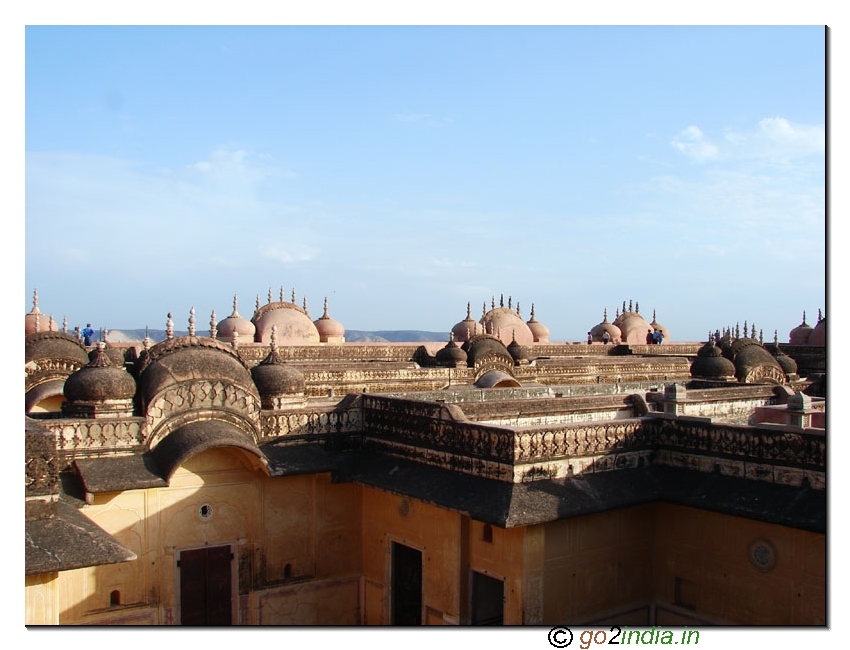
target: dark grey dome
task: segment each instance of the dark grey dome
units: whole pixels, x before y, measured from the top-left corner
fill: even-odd
[[[123,400],[132,399],[136,390],[136,383],[132,376],[122,367],[114,366],[102,346],[92,350],[92,359],[87,365],[69,376],[66,380],[64,386],[64,396],[68,402],[92,402],[112,400]]]

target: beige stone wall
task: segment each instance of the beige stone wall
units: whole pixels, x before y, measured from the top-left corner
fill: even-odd
[[[655,596],[660,603],[676,606],[676,579],[679,579],[680,615],[692,611],[695,616],[730,624],[779,625],[825,625],[825,535],[669,504],[658,504],[656,510],[656,563],[654,569]],[[750,559],[751,546],[758,541],[766,542],[774,551],[775,564],[767,571],[757,569]],[[659,610],[659,624],[666,609],[662,606]],[[681,600],[690,607],[681,608]]]
[[[353,485],[334,485],[327,474],[270,479],[254,465],[246,453],[220,447],[195,455],[173,474],[169,488],[132,491],[98,497],[81,511],[139,556],[137,561],[65,572],[59,576],[59,617],[62,624],[97,623],[179,623],[179,570],[176,564],[181,550],[208,546],[230,545],[234,555],[233,572],[234,591],[233,622],[243,624],[285,624],[302,604],[306,592],[313,601],[324,603],[315,612],[330,620],[357,622],[358,588],[346,587],[347,599],[337,599],[341,580],[355,584],[360,573],[359,534],[360,527],[359,488]],[[212,506],[212,516],[205,520],[198,513],[202,505]],[[120,606],[110,605],[110,592],[120,590]]]
[[[520,625],[523,621],[524,530],[489,526],[489,535],[485,535],[483,523],[469,519],[457,513],[408,498],[364,488],[363,493],[363,545],[364,623],[370,625],[388,624],[390,620],[390,590],[391,542],[397,542],[421,550],[423,558],[423,625],[463,624],[469,621],[469,593],[473,570],[504,581],[504,622],[508,625]]]
[[[627,611],[646,606],[651,601],[653,589],[652,561],[655,520],[654,505],[644,505],[552,522],[545,525],[543,624],[554,625],[598,620],[606,612]]]
[[[25,625],[55,625],[59,623],[59,615],[57,591],[56,587],[58,573],[26,576],[25,585]]]
[[[686,625],[698,623],[776,625],[823,625],[825,621],[825,535],[687,507],[657,503],[558,521],[543,526],[545,533],[543,604],[543,624],[552,625],[584,622],[588,623]],[[774,564],[766,570],[757,568],[750,558],[754,543],[771,548]]]

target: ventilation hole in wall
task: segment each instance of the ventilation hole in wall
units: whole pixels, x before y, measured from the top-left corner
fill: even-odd
[[[491,524],[485,524],[483,528],[482,540],[487,543],[493,543],[493,530]]]
[[[198,516],[203,520],[208,520],[212,517],[213,513],[213,507],[209,504],[204,504],[199,507],[198,512]]]
[[[693,582],[679,577],[674,577],[674,601],[677,606],[692,610],[696,610],[695,585]]]
[[[289,563],[287,563],[284,568],[284,578],[287,579],[292,577],[292,565]]]
[[[110,594],[110,606],[117,606],[121,604],[120,590],[113,590]]]

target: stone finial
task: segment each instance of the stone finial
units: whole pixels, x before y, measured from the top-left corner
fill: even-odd
[[[212,310],[210,320],[210,336],[214,341],[217,337],[217,325],[216,314],[215,310]]]
[[[267,300],[267,304],[271,304],[272,300],[272,292],[271,288],[268,289]]]
[[[633,312],[633,303],[631,299],[629,301],[629,306],[628,310],[630,313]]]
[[[307,306],[307,301],[306,294],[302,299],[302,309],[306,312],[308,311]]]
[[[274,353],[278,347],[276,339],[277,339],[277,324],[274,324],[271,329],[270,338],[270,350]]]
[[[512,296],[509,295],[508,302],[508,309],[511,310],[512,308]]]
[[[820,323],[823,319],[822,312],[820,308],[818,310],[818,314],[817,323]]]
[[[256,298],[255,309],[255,313],[259,311],[260,307],[260,301],[259,294],[257,294]]]
[[[619,313],[619,308],[618,306],[615,310],[615,321],[618,317],[619,319],[620,311]]]
[[[109,331],[106,327],[102,327],[104,328],[101,328],[101,342],[105,344],[108,340]]]
[[[143,340],[143,346],[144,350],[149,350],[151,346],[152,342],[152,341],[149,336],[149,333],[148,326],[146,326],[145,331],[145,336]]]
[[[802,317],[802,325],[806,325],[806,313],[804,309]]]
[[[232,336],[231,341],[231,345],[235,350],[238,349],[238,343],[239,335],[238,331],[234,330]]]
[[[238,310],[238,300],[236,295],[234,295],[233,302],[233,310],[231,316],[232,317],[239,317]]]
[[[500,294],[500,305],[499,303],[500,308],[503,308],[504,306],[504,299],[503,294]]]
[[[603,309],[603,323],[609,322],[607,320],[607,307]]]
[[[764,341],[763,336],[763,331],[761,328],[759,331],[759,343],[763,345]]]
[[[486,301],[484,301],[482,305],[482,321],[484,317],[484,315],[485,317],[487,312],[486,305]]]
[[[752,323],[751,326],[751,334],[750,338],[756,339],[756,329],[754,323]]]
[[[621,312],[624,316],[626,313],[626,303],[624,299],[622,306],[622,312]]]
[[[535,320],[535,306],[532,302],[530,316],[530,320],[533,321]]]
[[[284,295],[284,289],[283,285],[281,285],[280,290],[279,299],[281,303],[285,302]]]
[[[196,323],[195,314],[195,309],[193,305],[189,310],[188,329],[188,336],[195,336],[195,321]]]
[[[328,300],[326,296],[324,299],[323,314],[322,319],[329,319],[328,304]]]
[[[775,329],[774,336],[774,345],[778,347],[779,343],[778,342],[778,330]]]
[[[520,305],[518,301],[517,304],[516,310],[517,316],[521,318],[521,314]]]
[[[52,313],[49,317],[48,322],[48,331],[53,331],[54,327],[54,321]]]
[[[745,338],[747,337],[748,325],[748,323],[746,319],[744,322],[743,329],[743,333]]]
[[[639,313],[639,304],[636,300],[635,305],[635,313]]]
[[[38,293],[36,288],[33,292],[33,306],[31,311],[30,314],[39,314],[40,312],[38,306]]]
[[[296,302],[296,292],[294,287],[293,287],[291,295],[291,300],[292,304],[295,304]]]
[[[735,330],[735,338],[738,339],[740,338],[740,328],[739,323],[736,323]]]
[[[172,339],[174,334],[173,323],[173,317],[171,312],[167,313],[166,334],[166,339]]]
[[[75,332],[78,342],[82,342],[81,326],[75,326]]]
[[[62,332],[67,334],[68,332],[68,323],[67,316],[64,316],[63,319]]]
[[[467,304],[467,309],[466,320],[470,320],[471,318],[471,304],[469,301]]]
[[[35,331],[38,332],[40,331],[40,319],[41,313],[39,312],[34,312],[35,318]]]

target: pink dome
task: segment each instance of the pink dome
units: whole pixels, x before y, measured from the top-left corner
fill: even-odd
[[[231,315],[217,324],[217,338],[227,342],[233,339],[234,332],[238,333],[239,339],[244,342],[253,341],[256,329],[254,324],[249,320],[243,317],[238,313],[237,304],[237,297],[234,295],[233,304],[233,311]]]
[[[529,327],[515,312],[510,309],[499,307],[490,310],[482,318],[482,322],[485,332],[499,338],[505,345],[509,344],[515,339],[519,345],[527,345],[534,342],[534,335]]]
[[[279,345],[311,345],[320,343],[320,335],[315,325],[306,310],[292,303],[282,302],[268,304],[262,307],[255,313],[253,321],[256,328],[254,342],[265,343],[270,343],[272,327],[277,324],[277,341]]]
[[[454,336],[454,340],[462,343],[467,341],[474,336],[484,333],[484,329],[482,325],[471,317],[470,303],[467,303],[467,314],[465,319],[459,322],[452,328],[451,332]]]
[[[25,315],[25,336],[36,332],[59,331],[58,324],[49,316],[41,313],[38,307],[38,296],[37,290],[33,292],[33,306],[31,311]]]
[[[808,338],[808,345],[813,346],[822,347],[826,347],[826,340],[825,319],[821,316],[819,310],[819,319]]]
[[[789,336],[789,344],[794,345],[807,345],[813,329],[806,321],[806,315],[804,310],[802,323],[790,331]]]
[[[545,343],[549,342],[550,333],[548,328],[543,324],[536,320],[535,313],[534,304],[532,304],[530,320],[526,323],[534,338],[534,342],[541,343]]]
[[[325,297],[323,316],[315,321],[314,324],[319,334],[320,342],[327,342],[344,341],[345,329],[341,323],[329,316],[328,309],[328,301]]]

